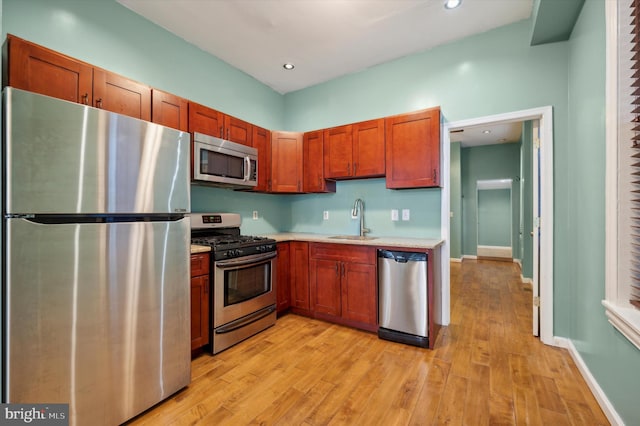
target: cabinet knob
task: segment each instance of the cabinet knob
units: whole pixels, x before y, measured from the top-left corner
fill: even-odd
[[[350,175],[351,173],[351,165],[349,162],[347,165],[347,174]]]
[[[437,180],[437,172],[435,168],[433,170],[433,182],[435,183]]]
[[[87,105],[88,105],[88,93],[85,93],[85,94],[81,96],[82,102],[82,104]]]
[[[220,126],[219,135],[220,133],[220,138],[224,138],[224,131],[223,126]]]
[[[102,98],[98,98],[96,101],[96,107],[98,108],[102,108]]]

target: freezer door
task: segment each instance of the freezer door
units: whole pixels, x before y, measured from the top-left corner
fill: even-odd
[[[6,192],[6,212],[10,214],[35,214],[186,213],[190,207],[190,138],[188,133],[129,117],[86,106],[12,88],[6,88],[4,93],[6,120],[5,130]]]
[[[5,396],[8,403],[70,403],[71,424],[119,424],[179,390],[190,382],[190,354],[189,217],[173,222],[143,222],[108,224],[77,224],[43,225],[23,219],[9,219],[7,226],[8,251],[7,262],[5,327]]]

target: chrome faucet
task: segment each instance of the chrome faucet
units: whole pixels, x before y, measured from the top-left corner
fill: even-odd
[[[372,231],[364,226],[364,202],[359,198],[355,200],[355,202],[352,211],[352,217],[359,215],[359,221],[360,227],[359,236],[363,238],[366,234]]]

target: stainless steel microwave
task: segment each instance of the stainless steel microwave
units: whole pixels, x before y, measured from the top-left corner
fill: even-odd
[[[195,132],[193,150],[193,178],[196,183],[204,183],[218,186],[234,188],[249,188],[257,186],[257,149],[233,142]]]

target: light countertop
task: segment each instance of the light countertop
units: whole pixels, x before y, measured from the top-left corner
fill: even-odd
[[[192,244],[191,247],[191,254],[193,254],[209,252],[211,251],[211,247],[207,246],[197,245]]]
[[[334,235],[317,234],[313,233],[279,233],[273,234],[261,235],[263,236],[275,239],[277,242],[294,241],[320,242],[324,243],[343,244],[373,246],[426,249],[432,249],[438,247],[445,241],[441,239],[398,237],[370,237],[373,239],[361,240],[340,239],[330,238]]]

